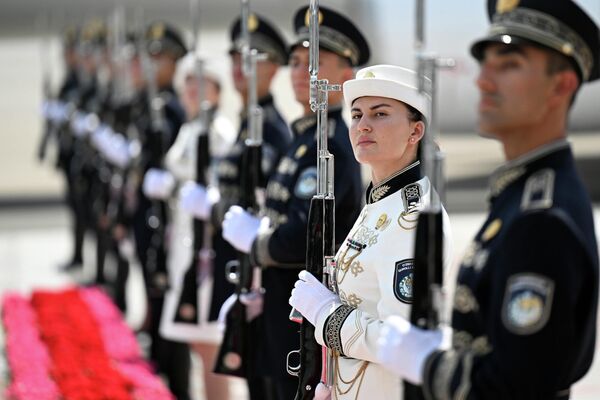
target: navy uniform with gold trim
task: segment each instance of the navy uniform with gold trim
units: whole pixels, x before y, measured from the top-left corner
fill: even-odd
[[[213,247],[215,251],[214,270],[213,276],[214,280],[209,316],[210,321],[216,320],[223,302],[233,293],[235,287],[225,279],[225,266],[229,261],[237,259],[238,254],[230,244],[223,239],[220,228],[225,214],[229,207],[239,203],[241,179],[242,156],[244,149],[244,142],[247,137],[247,128],[248,124],[246,112],[243,112],[242,120],[236,141],[227,154],[217,165],[217,177],[221,199],[211,210],[211,219],[215,228],[215,233],[213,239]],[[260,185],[264,187],[267,179],[271,176],[281,157],[286,151],[292,140],[292,136],[289,128],[277,109],[272,94],[268,93],[258,93],[258,102],[263,112],[262,170],[264,181]],[[263,17],[251,13],[248,23],[250,34],[251,47],[261,53],[267,54],[269,62],[279,65],[286,65],[288,52],[284,39],[271,24]],[[241,35],[241,23],[239,17],[232,25],[230,31],[231,46],[230,55],[239,55]]]
[[[423,376],[425,393],[432,399],[460,398],[471,399],[569,399],[569,388],[589,370],[594,352],[598,287],[598,255],[590,200],[577,173],[572,152],[567,141],[563,139],[548,143],[503,165],[492,177],[489,216],[465,255],[459,273],[453,306],[453,345],[450,351],[435,351],[427,360]],[[598,27],[573,1],[530,1],[490,1],[489,6],[493,18],[490,35],[472,46],[472,55],[480,59],[486,43],[493,42],[535,45],[555,50],[568,58],[583,82],[597,79],[600,47]]]
[[[266,213],[272,225],[268,231],[259,233],[253,244],[250,256],[255,265],[263,267],[262,284],[265,290],[263,319],[264,335],[260,340],[259,373],[271,377],[274,381],[280,398],[293,398],[297,387],[297,379],[289,376],[286,369],[286,357],[289,352],[299,347],[298,326],[288,319],[291,309],[287,300],[297,278],[298,271],[305,267],[307,222],[311,198],[316,192],[316,164],[317,160],[316,115],[308,115],[294,122],[292,128],[295,139],[266,186]],[[340,241],[347,235],[361,209],[362,186],[359,166],[354,157],[348,134],[348,128],[342,117],[341,104],[331,104],[328,111],[329,133],[328,144],[329,150],[335,157],[335,178],[336,215],[335,236]],[[352,66],[366,63],[369,57],[369,49],[365,39],[352,22],[334,11],[321,7],[320,47],[348,60]],[[308,37],[308,28],[304,20],[308,8],[304,7],[297,11],[294,22],[298,41],[291,47],[304,46]]]

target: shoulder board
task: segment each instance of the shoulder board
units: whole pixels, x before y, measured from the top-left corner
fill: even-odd
[[[408,185],[403,188],[401,193],[404,205],[404,209],[408,212],[412,211],[416,206],[420,205],[421,201],[422,191],[421,186],[417,183],[413,183]]]
[[[527,180],[525,184],[521,201],[521,211],[546,209],[551,207],[553,203],[554,190],[555,172],[554,170],[548,168],[539,171],[531,175]]]

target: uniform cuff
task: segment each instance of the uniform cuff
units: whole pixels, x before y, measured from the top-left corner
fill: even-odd
[[[258,234],[252,245],[250,254],[250,258],[254,265],[259,266],[263,268],[277,264],[275,260],[273,259],[269,250],[269,242],[273,232],[272,228]]]
[[[345,321],[356,308],[346,305],[340,305],[339,303],[335,303],[326,313],[322,313],[317,319],[317,325],[315,331],[315,338],[318,343],[327,347],[337,352],[341,355],[344,355],[342,345],[341,330]]]

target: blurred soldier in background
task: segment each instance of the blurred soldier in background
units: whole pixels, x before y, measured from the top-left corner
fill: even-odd
[[[190,344],[199,354],[203,360],[204,384],[207,399],[228,399],[228,379],[213,373],[214,354],[221,336],[216,323],[208,323],[207,317],[211,288],[210,279],[203,279],[210,275],[211,259],[210,236],[213,229],[205,224],[195,225],[191,215],[172,202],[168,243],[169,249],[168,257],[169,289],[165,297],[165,303],[160,324],[160,334],[167,339]],[[235,127],[218,112],[221,85],[219,73],[208,61],[198,60],[195,53],[189,53],[178,62],[174,83],[178,96],[186,112],[187,122],[182,126],[175,142],[166,155],[165,162],[166,169],[152,169],[146,175],[144,183],[144,191],[150,198],[169,199],[176,192],[176,187],[188,182],[194,186],[197,172],[207,172],[209,182],[215,186],[216,168],[224,155],[228,152],[236,137]],[[176,320],[177,309],[187,268],[198,268],[198,262],[201,267],[199,278],[202,283],[202,297],[200,304],[202,310],[199,321]],[[210,161],[207,171],[197,171],[198,151],[205,151],[197,146],[208,142]],[[194,236],[200,228],[203,241],[198,244]],[[208,134],[207,142],[200,142],[200,135]],[[201,107],[206,107],[205,115],[201,115]],[[199,90],[202,88],[204,92],[200,97]],[[200,73],[203,81],[200,85]]]
[[[223,302],[233,293],[234,286],[225,279],[225,266],[228,262],[237,259],[237,252],[224,240],[220,229],[225,213],[230,206],[239,203],[240,193],[242,156],[248,125],[245,109],[242,113],[242,121],[235,144],[216,168],[217,172],[218,190],[208,190],[200,185],[186,188],[181,194],[181,206],[197,218],[211,221],[215,230],[213,238],[213,247],[215,252],[212,296],[208,320],[215,321],[218,317]],[[270,91],[271,83],[280,66],[287,62],[287,46],[281,35],[265,18],[251,13],[249,23],[251,48],[267,55],[268,59],[257,62],[257,93],[258,103],[262,107],[264,117],[263,121],[262,170],[265,179],[269,178],[282,155],[286,150],[291,141],[291,133],[276,107]],[[232,76],[235,87],[242,98],[244,106],[248,103],[248,83],[242,71],[242,59],[240,46],[242,37],[239,17],[232,25],[230,30],[231,46],[230,53],[232,64]],[[251,399],[265,399],[262,381],[248,383]],[[216,358],[216,349],[212,349],[210,357],[205,361]]]
[[[129,184],[137,187],[135,209],[132,220],[132,224],[136,245],[136,253],[142,267],[148,302],[147,320],[144,326],[151,338],[150,358],[156,365],[157,371],[167,377],[171,391],[179,399],[189,399],[189,376],[191,360],[187,344],[172,341],[162,338],[159,333],[159,328],[165,293],[168,286],[167,266],[166,227],[168,223],[167,206],[164,201],[149,199],[142,191],[143,176],[150,168],[162,168],[165,155],[173,143],[185,119],[185,113],[173,90],[173,79],[177,62],[186,52],[186,48],[179,32],[163,22],[155,22],[148,26],[141,41],[139,57],[145,80],[145,101],[141,96],[139,114],[134,120],[141,144],[141,151]]]
[[[67,204],[71,212],[72,224],[73,254],[71,258],[61,269],[68,270],[80,268],[83,262],[83,249],[84,225],[83,216],[75,196],[75,181],[70,172],[70,166],[73,155],[73,140],[67,124],[55,122],[56,116],[46,115],[46,124],[38,152],[38,159],[43,160],[46,155],[48,143],[52,140],[57,140],[58,150],[57,167],[64,174]],[[63,60],[66,71],[64,81],[55,100],[65,103],[74,103],[79,95],[80,88],[78,66],[78,57],[77,50],[79,45],[80,31],[78,27],[70,26],[63,33]],[[46,101],[50,98],[49,91],[50,91],[49,82],[45,82]],[[47,75],[44,79],[50,79]]]
[[[286,361],[288,353],[299,346],[298,325],[288,320],[291,308],[287,302],[299,271],[305,267],[307,222],[311,198],[316,192],[316,163],[317,159],[316,118],[309,105],[309,63],[307,7],[302,7],[294,16],[294,26],[297,37],[292,47],[289,60],[292,82],[296,99],[304,107],[304,117],[291,124],[295,138],[267,183],[265,216],[271,221],[267,231],[259,231],[259,219],[236,206],[230,208],[223,225],[223,235],[237,250],[249,253],[254,265],[262,266],[262,283],[265,289],[262,334],[258,339],[258,374],[271,378],[275,387],[277,399],[294,399],[299,380],[287,374]],[[343,96],[341,92],[330,92],[329,97],[329,150],[335,157],[335,181],[336,215],[335,237],[340,240],[346,236],[361,209],[362,186],[359,166],[354,157],[348,135],[348,129],[342,118],[342,106]],[[353,67],[364,64],[369,60],[370,51],[365,38],[350,20],[335,11],[320,6],[320,64],[319,77],[337,85],[354,77]]]

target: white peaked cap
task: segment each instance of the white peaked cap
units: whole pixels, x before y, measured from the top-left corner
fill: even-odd
[[[174,78],[174,87],[178,90],[182,90],[187,76],[194,76],[197,74],[196,65],[196,54],[192,52],[189,52],[178,61]],[[204,77],[220,85],[222,84],[223,78],[222,68],[219,68],[213,60],[201,55],[201,59],[204,61],[203,70]]]
[[[360,97],[371,96],[390,98],[400,101],[411,106],[420,112],[427,120],[429,117],[429,96],[419,93],[417,86],[417,74],[413,71],[399,66],[387,65],[377,65],[365,68],[358,71],[355,79],[346,81],[343,85],[343,93],[347,107],[351,107],[354,101]]]

